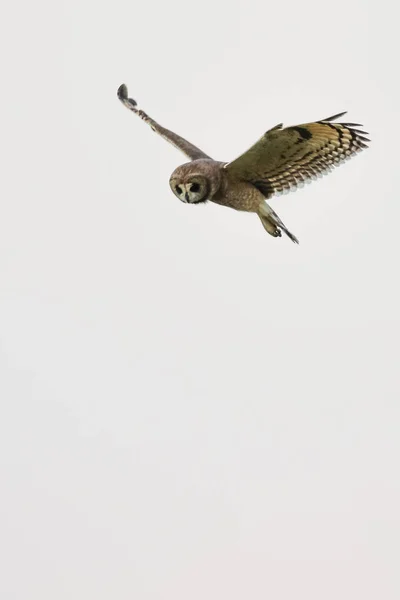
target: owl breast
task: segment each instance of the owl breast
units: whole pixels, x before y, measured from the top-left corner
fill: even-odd
[[[224,172],[223,182],[219,190],[211,200],[218,204],[230,207],[236,210],[250,212],[257,212],[260,204],[264,199],[263,194],[251,184],[247,182],[231,180]]]

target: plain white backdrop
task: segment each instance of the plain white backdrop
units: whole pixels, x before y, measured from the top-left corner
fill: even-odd
[[[105,3],[72,0],[64,3],[21,3],[8,6],[2,34],[2,190],[0,206],[0,597],[5,600],[161,600],[240,599],[309,600],[396,600],[400,597],[399,274],[398,63],[398,21],[390,2],[341,1],[329,6],[310,0],[299,3],[154,1]],[[116,89],[123,82],[148,114],[221,160],[233,159],[276,123],[299,124],[348,110],[347,120],[361,122],[373,137],[370,149],[314,184],[270,202],[301,244],[267,236],[257,217],[214,205],[194,207],[181,204],[168,189],[171,170],[186,159],[117,102]]]

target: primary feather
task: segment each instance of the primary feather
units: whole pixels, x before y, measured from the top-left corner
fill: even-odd
[[[304,124],[281,129],[277,126],[265,133],[250,149],[233,161],[225,166],[229,173],[241,180],[250,182],[256,187],[268,198],[276,194],[288,192],[326,173],[363,149],[367,147],[366,142],[370,141],[362,130],[354,129],[360,125],[348,123],[338,123],[334,121],[346,113],[341,113],[317,122]]]

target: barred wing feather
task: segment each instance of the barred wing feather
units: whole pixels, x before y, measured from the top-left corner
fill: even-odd
[[[366,137],[367,133],[357,128],[362,126],[354,123],[339,123],[334,121],[347,113],[341,113],[317,122],[289,127],[282,129],[282,125],[278,125],[264,134],[250,149],[236,159],[224,166],[232,177],[251,182],[268,198],[274,195],[288,192],[328,172],[365,148],[370,140]]]

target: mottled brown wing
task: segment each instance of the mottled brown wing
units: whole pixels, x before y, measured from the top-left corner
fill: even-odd
[[[177,134],[163,127],[142,110],[137,107],[136,101],[128,97],[128,90],[126,85],[122,84],[117,91],[118,98],[124,106],[136,114],[145,122],[150,125],[151,129],[157,133],[166,140],[182,152],[192,160],[203,158],[209,159],[210,157],[197,147]]]
[[[277,194],[288,192],[328,172],[366,147],[369,139],[364,136],[367,133],[355,128],[362,126],[357,124],[332,122],[347,113],[342,113],[320,121],[289,127],[284,129],[279,125],[265,133],[263,137],[246,152],[233,161],[224,166],[233,177],[253,183],[267,198]]]

